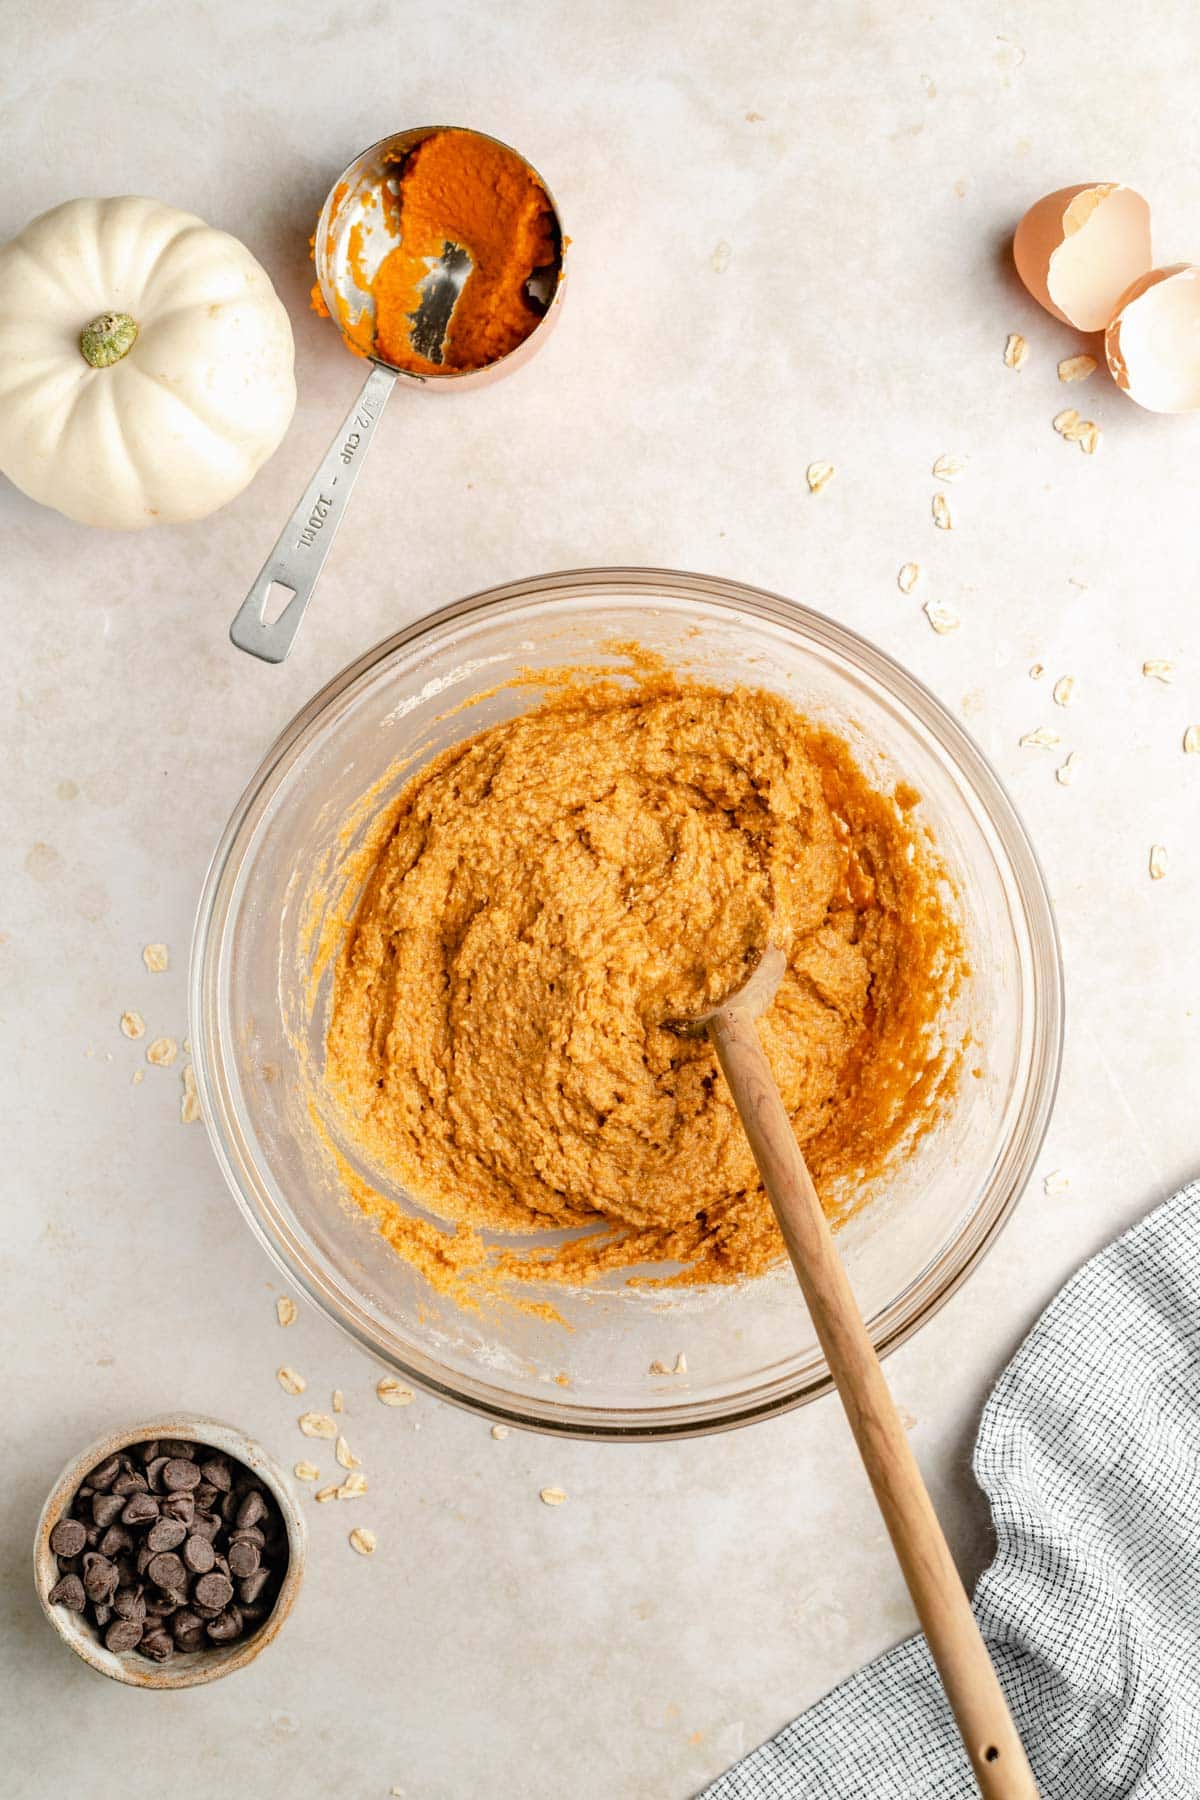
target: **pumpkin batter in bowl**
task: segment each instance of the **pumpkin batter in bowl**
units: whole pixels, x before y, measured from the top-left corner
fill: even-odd
[[[635,657],[633,679],[565,679],[541,705],[452,746],[411,778],[370,837],[354,883],[362,892],[339,953],[324,1070],[349,1145],[459,1231],[441,1265],[452,1287],[481,1232],[512,1234],[603,1225],[564,1245],[499,1255],[501,1276],[580,1284],[608,1270],[666,1262],[676,1283],[730,1282],[765,1271],[783,1253],[778,1231],[709,1042],[670,1035],[662,1020],[701,1011],[737,986],[770,938],[788,955],[787,975],[759,1030],[801,1144],[831,1217],[850,1211],[865,1180],[936,1123],[957,1082],[964,1044],[945,1028],[966,965],[949,882],[928,837],[913,821],[916,792],[873,787],[844,741],[766,690],[713,687]],[[440,1286],[429,1234],[372,1190],[347,1183],[393,1244]]]

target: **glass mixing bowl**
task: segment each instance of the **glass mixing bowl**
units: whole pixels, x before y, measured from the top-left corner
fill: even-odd
[[[466,599],[394,635],[348,668],[311,701],[271,748],[232,816],[211,864],[199,909],[191,967],[191,1034],[202,1110],[219,1163],[248,1221],[290,1281],[398,1376],[496,1419],[573,1435],[631,1439],[696,1434],[778,1414],[826,1391],[829,1375],[789,1266],[739,1286],[673,1290],[626,1286],[618,1274],[589,1289],[552,1291],[570,1329],[498,1304],[472,1314],[433,1291],[348,1202],[305,1099],[305,1068],[321,1069],[330,977],[313,978],[312,871],[333,875],[361,840],[363,825],[344,831],[357,801],[379,784],[369,812],[445,746],[536,703],[536,688],[504,685],[525,668],[618,662],[612,642],[632,639],[713,683],[762,685],[841,732],[881,783],[909,781],[958,890],[971,963],[962,1019],[978,1045],[979,1078],[965,1078],[952,1108],[838,1233],[839,1246],[878,1351],[885,1354],[913,1332],[972,1271],[1007,1219],[1037,1158],[1055,1094],[1062,1034],[1061,972],[1053,916],[1038,863],[1011,803],[976,746],[927,690],[875,648],[831,620],[770,594],[723,580],[650,570],[616,569],[548,575]],[[414,1201],[374,1172],[373,1185],[418,1213]]]

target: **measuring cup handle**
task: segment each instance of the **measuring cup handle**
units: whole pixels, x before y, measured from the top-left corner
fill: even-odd
[[[342,519],[358,473],[397,377],[390,370],[375,364],[313,478],[252,585],[230,628],[230,638],[238,648],[271,663],[281,663],[288,655]],[[267,623],[266,612],[270,590],[277,584],[293,595],[277,618]]]

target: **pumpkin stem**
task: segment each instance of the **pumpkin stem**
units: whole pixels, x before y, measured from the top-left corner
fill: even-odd
[[[128,353],[137,337],[139,326],[128,313],[108,312],[98,316],[82,332],[79,339],[81,353],[88,364],[97,369],[108,367],[118,362]]]

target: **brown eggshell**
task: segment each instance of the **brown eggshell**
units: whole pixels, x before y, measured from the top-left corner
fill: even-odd
[[[1200,266],[1177,264],[1147,271],[1121,296],[1104,338],[1108,367],[1119,387],[1144,408],[1166,414],[1200,409]]]
[[[1095,183],[1061,189],[1031,206],[1017,227],[1012,250],[1018,273],[1032,296],[1055,316],[1083,331],[1100,331],[1106,327],[1121,296],[1151,265],[1150,208],[1141,194],[1120,183]]]

